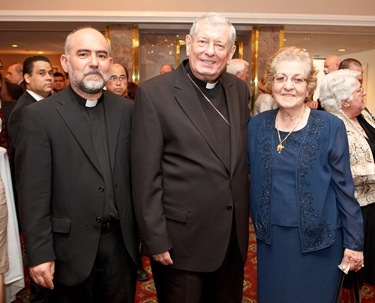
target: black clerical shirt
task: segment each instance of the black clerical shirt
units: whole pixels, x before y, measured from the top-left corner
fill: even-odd
[[[220,115],[213,108],[205,98],[203,94],[209,99],[216,108],[226,119],[230,124],[226,97],[225,90],[219,77],[215,86],[211,89],[207,89],[207,83],[195,77],[190,68],[189,63],[184,67],[191,79],[198,85],[199,89],[194,85],[193,86],[196,91],[204,112],[211,126],[216,138],[218,143],[221,148],[224,159],[228,167],[230,167],[230,127]]]
[[[103,94],[99,99],[95,107],[87,107],[86,104],[87,100],[80,96],[72,90],[78,102],[81,106],[83,118],[86,122],[92,141],[94,147],[104,180],[105,192],[106,192],[105,199],[104,214],[102,218],[102,222],[105,223],[112,221],[119,221],[119,216],[115,199],[113,187],[112,172],[110,161],[108,142],[108,136],[105,112],[105,106],[103,100]]]

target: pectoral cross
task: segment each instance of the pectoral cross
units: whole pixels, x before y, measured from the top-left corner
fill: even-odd
[[[281,153],[281,152],[284,147],[282,144],[279,144],[277,147],[277,152],[280,153]]]

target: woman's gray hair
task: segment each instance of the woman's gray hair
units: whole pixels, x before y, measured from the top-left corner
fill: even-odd
[[[216,13],[207,13],[197,18],[194,22],[190,30],[189,36],[190,35],[193,40],[198,30],[200,23],[213,24],[219,24],[226,25],[230,27],[230,38],[229,36],[230,43],[229,47],[231,48],[235,43],[236,37],[236,31],[234,27],[228,19],[221,15]]]
[[[317,70],[314,65],[314,56],[305,49],[293,46],[281,48],[269,59],[264,75],[264,88],[266,93],[272,94],[272,88],[277,66],[280,62],[289,61],[299,61],[305,64],[305,74],[303,75],[306,79],[308,92],[309,92],[308,100],[307,101],[311,99],[313,95],[317,85]]]
[[[322,81],[320,85],[320,92],[319,99],[323,108],[327,111],[332,113],[340,111],[342,107],[342,100],[346,100],[350,102],[353,94],[357,88],[355,85],[358,77],[361,73],[357,71],[346,69],[342,69],[331,72],[323,77]]]

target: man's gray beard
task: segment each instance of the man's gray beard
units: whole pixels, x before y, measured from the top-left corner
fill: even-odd
[[[99,76],[99,80],[86,80],[84,75],[82,80],[77,80],[74,72],[70,64],[68,62],[68,73],[71,75],[70,80],[73,85],[74,86],[78,88],[82,91],[89,94],[95,94],[101,92],[102,90],[105,86],[108,81],[108,77],[106,80],[106,75],[104,75],[100,70],[96,70],[101,74],[101,79]]]
[[[74,84],[78,87],[84,92],[90,94],[94,94],[98,93],[105,87],[106,83],[104,80],[105,79],[100,79],[97,81],[87,81],[84,79]]]

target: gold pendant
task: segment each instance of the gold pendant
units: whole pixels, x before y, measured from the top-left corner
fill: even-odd
[[[277,147],[277,152],[280,153],[281,153],[281,152],[284,147],[282,144],[279,144]]]

